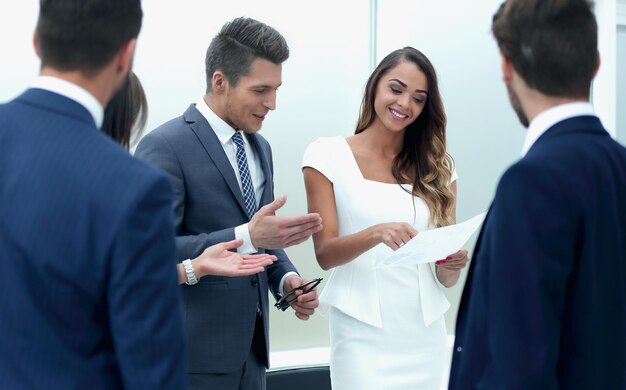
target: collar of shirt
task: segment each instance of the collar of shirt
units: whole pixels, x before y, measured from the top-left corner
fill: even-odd
[[[537,115],[530,124],[528,128],[527,133],[522,151],[522,157],[524,157],[536,141],[550,128],[563,120],[578,116],[596,116],[590,103],[586,102],[574,102],[572,103],[567,103],[555,106]]]
[[[75,101],[87,109],[93,118],[97,128],[101,128],[104,115],[104,109],[98,100],[90,93],[88,91],[77,85],[59,78],[51,76],[39,76],[31,85],[30,87],[46,90],[63,96]]]
[[[220,141],[227,157],[234,171],[240,187],[242,186],[236,155],[236,146],[232,140],[235,130],[210,109],[202,97],[195,105],[198,110],[207,121]],[[254,149],[242,130],[238,130],[243,136],[244,148],[246,152],[248,167],[252,182],[255,188],[255,193],[258,207],[262,195],[265,182],[265,175],[262,169],[262,163],[259,154],[254,152]]]
[[[203,97],[196,103],[196,107],[207,121],[219,139],[223,146],[232,141],[231,139],[235,131],[241,131],[244,144],[248,145],[248,140],[243,131],[234,129],[216,114],[212,110],[205,101]]]

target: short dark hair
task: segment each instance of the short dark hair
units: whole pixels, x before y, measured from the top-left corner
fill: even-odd
[[[289,58],[289,49],[285,39],[277,30],[261,22],[250,18],[240,17],[226,23],[211,42],[206,52],[205,63],[207,87],[207,93],[211,91],[212,78],[215,71],[219,70],[224,73],[230,85],[236,85],[241,77],[249,74],[251,65],[255,59],[260,58],[267,60],[275,64],[280,64]]]
[[[586,0],[507,0],[500,7],[493,17],[492,30],[501,52],[509,59],[516,70],[531,88],[549,96],[580,98],[589,96],[590,89],[597,65],[597,25],[593,10],[593,2]]]
[[[136,75],[131,70],[125,83],[109,102],[105,110],[103,122],[101,130],[122,146],[127,149],[131,146],[131,138],[137,140],[143,131],[147,120],[148,109],[146,97],[142,86]]]
[[[125,43],[138,36],[141,27],[143,14],[140,0],[40,0],[40,9],[36,30],[41,56],[42,66],[48,66],[63,71],[81,71],[88,74],[96,72],[109,62]]]

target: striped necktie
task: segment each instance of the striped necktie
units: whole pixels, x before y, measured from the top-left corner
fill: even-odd
[[[256,199],[252,182],[248,166],[246,152],[244,146],[243,138],[240,132],[235,132],[232,139],[236,146],[236,155],[237,163],[241,180],[243,198],[246,208],[246,213],[250,219],[256,211]]]

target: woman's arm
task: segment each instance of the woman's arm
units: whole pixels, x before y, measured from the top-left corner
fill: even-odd
[[[308,209],[310,213],[318,213],[322,217],[323,229],[313,235],[313,239],[317,261],[322,269],[327,270],[337,266],[345,264],[382,242],[395,250],[416,235],[417,231],[410,225],[406,223],[387,223],[375,225],[356,233],[339,237],[338,232],[338,219],[332,183],[318,171],[312,168],[306,167],[303,170],[307,195]]]
[[[436,272],[438,280],[446,287],[451,287],[455,285],[459,278],[461,269],[465,267],[468,261],[467,250],[463,249],[449,256],[445,259],[436,262]],[[455,197],[457,193],[457,184],[455,180],[451,185],[451,189]],[[456,223],[456,205],[453,214],[453,222]]]
[[[201,255],[191,261],[194,272],[198,280],[207,275],[235,277],[251,275],[262,272],[277,259],[276,256],[268,254],[259,254],[249,255],[230,251],[237,248],[243,244],[243,240],[234,240],[232,241],[216,244],[205,249]],[[182,263],[177,263],[177,269],[179,284],[187,283],[187,276]]]

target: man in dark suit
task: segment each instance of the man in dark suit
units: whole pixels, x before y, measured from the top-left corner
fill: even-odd
[[[122,388],[179,389],[185,386],[183,330],[174,258],[175,248],[171,205],[172,193],[167,179],[146,164],[137,160],[99,131],[104,106],[127,77],[142,19],[140,0],[41,0],[34,46],[41,59],[41,75],[28,90],[14,100],[0,106],[0,310],[0,387],[8,389],[107,389]]]
[[[277,297],[307,281],[300,277],[282,249],[302,242],[321,229],[321,220],[318,214],[279,217],[274,214],[287,200],[283,197],[274,200],[273,165],[270,145],[258,132],[267,113],[275,109],[277,88],[281,85],[281,64],[288,58],[289,50],[283,37],[273,28],[250,18],[239,18],[225,24],[209,46],[206,56],[207,91],[203,98],[187,109],[183,115],[164,124],[144,137],[138,147],[135,155],[159,167],[168,174],[175,193],[174,212],[175,216],[177,257],[181,261],[195,256],[206,246],[236,238],[245,241],[239,252],[250,253],[267,251],[279,259],[265,271],[254,276],[231,278],[206,276],[197,283],[193,266],[186,269],[190,281],[183,289],[188,347],[188,376],[191,388],[206,389],[265,389],[265,369],[269,364],[268,322],[269,306],[267,288]],[[292,306],[298,318],[307,320],[318,304],[316,290],[299,295]]]
[[[528,132],[521,160],[504,172],[477,244],[459,310],[450,383],[450,389],[626,389],[626,150],[608,135],[589,103],[590,85],[599,65],[597,46],[597,27],[591,3],[585,0],[507,0],[494,16],[492,29],[501,52],[503,77],[512,105]]]

